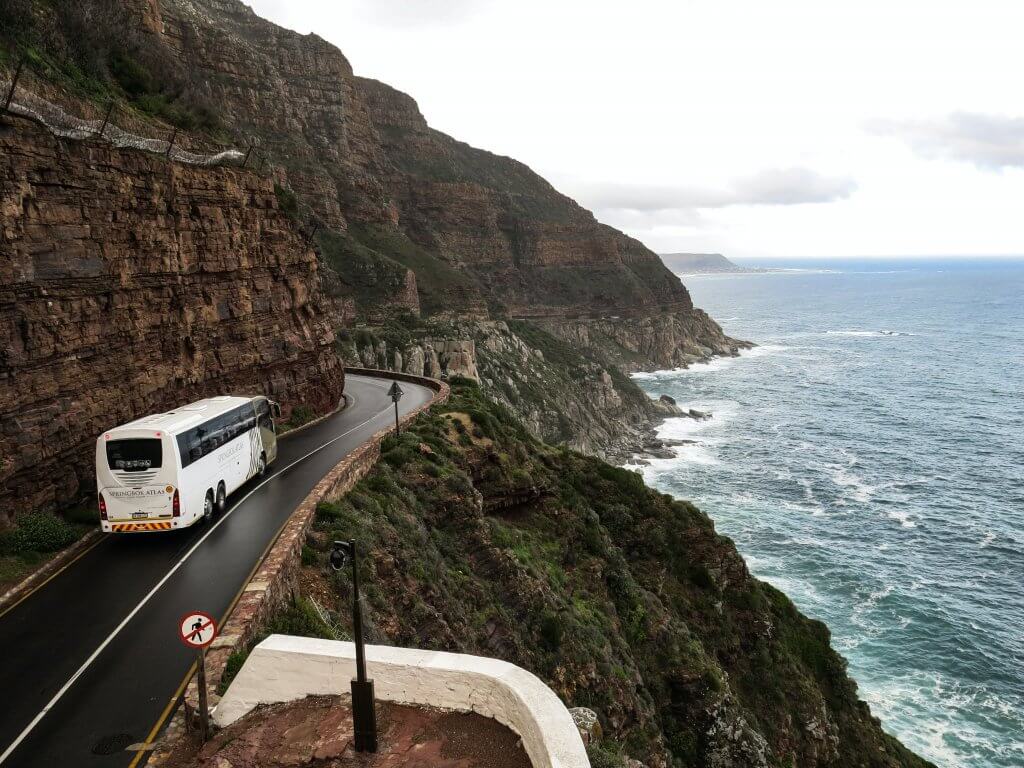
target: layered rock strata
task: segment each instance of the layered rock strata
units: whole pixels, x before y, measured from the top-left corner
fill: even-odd
[[[18,511],[59,506],[92,489],[94,441],[102,429],[200,397],[223,393],[266,393],[288,408],[301,403],[321,413],[337,405],[343,389],[343,368],[333,349],[334,330],[323,311],[317,258],[278,206],[273,180],[235,169],[201,169],[176,165],[143,153],[90,142],[60,142],[36,124],[22,119],[0,118],[0,525]]]
[[[467,145],[429,127],[413,98],[381,82],[356,76],[342,52],[315,35],[300,35],[261,19],[239,0],[147,0],[142,11],[156,44],[168,47],[209,93],[225,124],[240,137],[253,137],[271,161],[287,169],[288,182],[303,203],[338,236],[342,258],[328,260],[362,315],[377,320],[382,306],[391,305],[449,317],[509,317],[562,319],[620,325],[634,347],[656,349],[647,367],[676,362],[697,349],[728,350],[734,345],[707,316],[695,311],[687,290],[650,249],[606,225],[520,162]],[[675,335],[690,351],[681,354],[666,348]],[[400,277],[402,268],[415,273],[415,280]],[[414,285],[418,302],[408,295]]]

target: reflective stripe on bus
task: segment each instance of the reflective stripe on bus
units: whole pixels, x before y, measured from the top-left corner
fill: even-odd
[[[172,522],[167,522],[111,523],[111,532],[130,532],[145,531],[168,530],[172,529]]]

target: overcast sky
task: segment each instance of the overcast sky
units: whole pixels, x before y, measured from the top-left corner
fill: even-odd
[[[339,46],[360,75],[378,78],[414,96],[431,125],[475,146],[520,159],[607,222],[632,234],[657,251],[717,251],[736,256],[979,255],[1024,254],[1024,3],[1016,0],[750,1],[708,0],[247,0],[260,15],[303,33],[314,32]]]

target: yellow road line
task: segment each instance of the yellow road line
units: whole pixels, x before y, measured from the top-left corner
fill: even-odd
[[[218,627],[223,627],[240,600],[249,584],[291,520],[291,514],[279,528],[256,562],[218,623]],[[151,729],[146,739],[143,743],[144,747],[152,744],[159,732],[174,709],[175,705],[196,671],[196,663],[193,662],[174,694]],[[143,749],[138,752],[127,768],[136,768],[143,755],[148,755],[148,750]]]
[[[0,619],[11,611],[76,562],[82,557],[106,539],[100,535],[94,543],[86,547],[78,554],[37,585],[32,588],[12,604],[0,612]]]
[[[193,662],[188,672],[165,707],[157,722],[153,727],[146,739],[143,745],[148,745],[152,743],[164,722],[173,710],[177,701],[182,695],[185,687],[196,669],[196,662]],[[128,768],[136,768],[143,757],[148,757],[148,750],[139,750],[130,763]]]

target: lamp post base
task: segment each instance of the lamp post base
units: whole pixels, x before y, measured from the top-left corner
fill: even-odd
[[[378,748],[373,680],[361,681],[355,679],[351,680],[351,691],[354,733],[354,748],[356,752],[365,752],[376,753]]]

